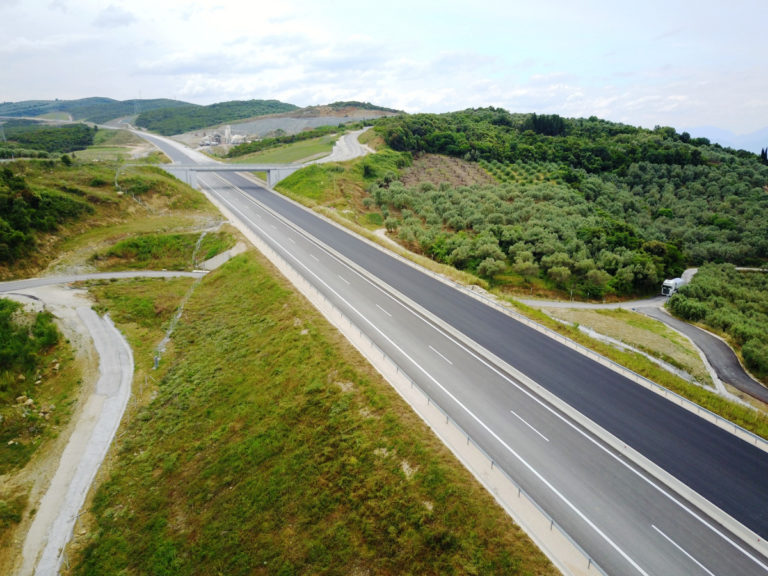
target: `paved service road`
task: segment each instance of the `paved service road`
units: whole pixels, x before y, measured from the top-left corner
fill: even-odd
[[[512,365],[764,538],[768,533],[768,455],[588,358],[474,298],[326,222],[314,214],[234,173],[200,173],[198,182],[215,199],[287,261],[375,342],[571,535],[605,573],[655,575],[768,574],[768,560],[694,506],[649,477],[646,473],[605,445],[587,429],[528,391],[505,366]]]
[[[733,350],[723,341],[708,332],[679,319],[671,315],[659,307],[638,307],[637,311],[659,320],[689,337],[704,353],[720,380],[768,404],[768,388],[751,378],[743,368]]]

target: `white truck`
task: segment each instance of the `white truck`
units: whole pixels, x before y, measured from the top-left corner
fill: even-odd
[[[661,289],[661,295],[666,296],[670,296],[676,293],[681,286],[683,286],[684,282],[682,278],[676,278],[672,279],[668,279],[663,282]]]

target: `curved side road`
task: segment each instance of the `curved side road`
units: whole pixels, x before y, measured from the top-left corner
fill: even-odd
[[[93,390],[86,400],[80,416],[61,456],[57,470],[39,505],[23,544],[19,576],[49,576],[57,573],[63,559],[62,552],[71,536],[77,517],[92,483],[118,428],[130,395],[134,369],[132,352],[127,342],[108,317],[101,317],[88,306],[77,306],[76,315],[90,336],[99,359],[99,377]],[[29,293],[36,288],[85,280],[148,277],[152,278],[185,277],[202,277],[207,272],[149,271],[128,271],[34,278],[0,283],[0,295],[11,294],[37,298]]]
[[[756,380],[746,371],[729,345],[714,335],[706,331],[674,317],[663,309],[668,297],[657,296],[649,299],[606,304],[559,301],[550,301],[531,299],[519,299],[522,303],[533,307],[595,309],[612,309],[621,308],[630,309],[658,320],[689,338],[704,354],[720,380],[763,402],[768,403],[768,389]]]
[[[750,376],[744,369],[733,350],[723,341],[708,332],[672,316],[660,307],[638,307],[637,311],[660,321],[689,337],[704,353],[721,381],[725,382],[763,402],[768,403],[768,389]]]
[[[132,353],[128,344],[108,317],[101,318],[91,308],[78,308],[77,313],[90,332],[99,357],[99,379],[94,392],[87,400],[81,417],[61,457],[60,463],[49,488],[42,500],[26,538],[22,552],[23,562],[20,574],[24,576],[31,574],[47,576],[57,573],[62,561],[62,552],[72,533],[76,519],[92,482],[105,456],[119,425],[130,395],[134,366]],[[41,555],[37,557],[38,546],[42,541],[46,543]],[[63,501],[59,499],[60,494],[66,494]]]

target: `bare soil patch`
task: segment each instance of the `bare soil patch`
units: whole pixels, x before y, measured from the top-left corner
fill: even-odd
[[[416,186],[423,182],[430,182],[436,185],[447,183],[453,187],[489,184],[498,184],[495,179],[477,164],[457,158],[431,154],[419,154],[414,157],[414,161],[412,166],[402,172],[400,179],[406,187]]]

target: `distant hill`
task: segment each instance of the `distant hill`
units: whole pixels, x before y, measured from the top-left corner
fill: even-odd
[[[375,105],[367,102],[353,101],[338,101],[325,105],[309,106],[301,109],[300,113],[303,115],[324,116],[355,116],[363,113],[369,116],[371,112],[383,115],[394,115],[403,113],[398,110]]]
[[[97,123],[104,123],[117,118],[151,110],[172,108],[182,106],[194,106],[185,102],[168,99],[138,99],[119,101],[103,97],[91,97],[74,100],[34,100],[0,103],[0,116],[21,117],[37,117],[53,113],[60,112],[71,115],[73,120],[82,120]]]
[[[250,100],[248,101],[228,101],[205,106],[190,104],[178,107],[149,110],[140,114],[136,120],[136,125],[147,130],[168,136],[183,133],[224,123],[272,114],[290,112],[300,109],[295,105],[281,102],[277,100]]]

